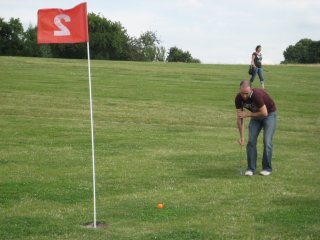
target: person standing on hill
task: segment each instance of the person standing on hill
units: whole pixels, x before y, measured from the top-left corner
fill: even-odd
[[[243,119],[249,117],[251,118],[249,124],[249,133],[247,147],[247,162],[248,166],[245,175],[247,176],[251,176],[256,172],[257,154],[257,141],[259,133],[263,128],[263,143],[264,147],[263,149],[262,168],[261,175],[266,176],[272,174],[272,168],[273,138],[276,127],[276,106],[273,100],[263,89],[251,88],[251,81],[242,81],[240,84],[240,90],[235,99],[235,105],[237,113],[237,124],[240,134],[240,138],[239,142],[242,147],[245,143],[244,136],[244,126]],[[248,110],[250,111],[244,111],[244,108]]]
[[[250,80],[252,82],[254,81],[256,74],[258,74],[261,85],[264,90],[264,82],[265,82],[263,77],[262,62],[262,58],[261,47],[259,44],[256,48],[256,51],[252,54],[251,65],[253,68],[254,69],[253,72],[252,76]]]

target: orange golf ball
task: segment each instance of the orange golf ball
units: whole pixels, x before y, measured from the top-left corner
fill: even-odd
[[[162,203],[158,203],[157,206],[157,208],[161,209],[164,208],[164,204]]]

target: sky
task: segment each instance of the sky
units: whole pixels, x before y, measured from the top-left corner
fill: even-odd
[[[283,53],[289,45],[293,45],[303,38],[309,38],[315,41],[320,41],[320,0],[184,0],[86,0],[88,12],[99,13],[107,19],[120,22],[131,37],[139,37],[141,33],[148,31],[155,31],[162,44],[167,50],[175,46],[185,51],[189,51],[194,58],[200,59],[202,63],[215,64],[250,64],[251,55],[257,45],[262,45],[263,64],[278,64],[284,60]],[[84,1],[77,0],[0,0],[0,16],[7,21],[12,17],[19,18],[25,29],[31,24],[35,26],[37,22],[37,10],[44,8],[56,8],[69,9]]]

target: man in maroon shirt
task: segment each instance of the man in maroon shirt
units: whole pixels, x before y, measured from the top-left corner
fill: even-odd
[[[244,81],[240,83],[240,90],[235,99],[235,104],[237,111],[237,124],[240,134],[240,138],[239,142],[242,147],[245,143],[244,136],[244,129],[243,118],[250,117],[248,142],[247,145],[247,160],[248,166],[245,175],[247,176],[251,176],[256,172],[257,154],[257,148],[256,148],[258,136],[262,128],[264,131],[263,140],[264,146],[262,164],[262,171],[259,173],[264,176],[270,175],[272,172],[272,156],[273,144],[272,140],[276,127],[276,107],[272,98],[262,89],[251,88],[251,81]],[[244,108],[248,110],[250,111],[244,111]]]

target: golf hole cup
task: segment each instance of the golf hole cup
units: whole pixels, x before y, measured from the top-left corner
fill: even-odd
[[[164,208],[164,204],[162,203],[158,203],[157,206],[158,209],[163,209]]]

